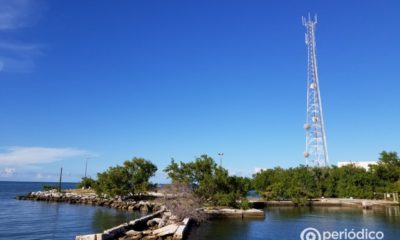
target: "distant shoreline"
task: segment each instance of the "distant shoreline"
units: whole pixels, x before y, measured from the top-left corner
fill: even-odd
[[[308,200],[304,204],[299,204],[289,200],[267,200],[263,198],[247,198],[252,207],[260,209],[266,207],[303,207],[301,206],[310,207],[346,207],[369,208],[377,206],[400,206],[398,202],[384,200],[364,199],[338,198],[320,198]],[[102,206],[106,206],[124,209],[128,209],[129,205],[124,201],[110,201],[111,199],[105,200],[107,199],[98,198],[95,193],[85,193],[81,194],[71,193],[75,190],[67,190],[67,194],[61,194],[54,192],[47,195],[45,190],[44,192],[40,191],[36,193],[32,192],[19,196],[15,196],[19,200],[50,201],[51,202],[63,202],[75,204],[85,204]],[[152,194],[142,196],[148,200],[155,199],[160,196]],[[141,205],[134,208],[136,209],[140,209]],[[120,203],[112,206],[116,202]],[[36,194],[40,192],[42,194]]]
[[[59,183],[60,182],[47,181],[49,182],[45,181],[25,181],[9,180],[0,180],[0,182],[18,183],[36,183],[53,184],[58,185]],[[62,184],[78,184],[78,182],[62,182]]]
[[[387,201],[383,200],[363,199],[338,198],[326,198],[312,199],[307,201],[302,205],[300,205],[288,200],[280,201],[266,200],[261,198],[259,199],[250,199],[249,202],[255,207],[281,207],[285,206],[292,207],[300,206],[317,207],[351,207],[370,208],[376,206],[399,206],[399,202]]]

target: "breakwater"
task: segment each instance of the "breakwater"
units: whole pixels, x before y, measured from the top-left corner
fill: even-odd
[[[44,191],[31,192],[25,195],[17,196],[17,200],[28,200],[39,201],[58,202],[62,202],[72,204],[85,204],[97,206],[101,206],[134,211],[134,210],[138,210],[143,212],[156,211],[160,209],[161,205],[153,201],[148,201],[128,199],[116,198],[103,198],[99,197],[94,193],[88,193],[82,194],[71,192],[58,192],[54,190]]]
[[[26,200],[56,202],[62,202],[72,204],[85,204],[115,208],[125,210],[137,210],[143,212],[151,212],[153,213],[140,218],[103,231],[104,232],[77,236],[75,240],[111,240],[115,239],[128,240],[147,239],[145,240],[156,239],[171,239],[175,240],[182,239],[189,230],[191,219],[187,218],[180,220],[175,216],[164,206],[157,202],[152,200],[146,201],[136,201],[132,199],[112,198],[102,198],[91,192],[82,194],[74,192],[58,192],[54,190],[42,191],[33,192],[17,197],[18,200]],[[256,209],[250,209],[246,210],[223,208],[205,208],[197,210],[204,212],[210,218],[262,218],[266,217],[264,211]]]
[[[166,207],[162,207],[161,209],[153,213],[135,220],[117,226],[100,233],[76,236],[76,240],[109,240],[113,239],[124,240],[137,240],[141,239],[145,240],[158,239],[165,239],[178,240],[183,238],[187,232],[190,224],[190,219],[186,218],[182,221],[180,221],[173,216],[170,212],[166,211]]]
[[[140,218],[114,227],[106,230],[100,233],[81,235],[76,236],[76,240],[106,240],[121,239],[126,240],[149,239],[173,239],[175,240],[182,239],[187,231],[190,223],[190,219],[186,218],[180,221],[171,212],[167,211],[165,207],[154,201],[136,201],[131,199],[113,198],[100,198],[94,193],[88,193],[82,194],[71,192],[58,192],[54,190],[44,191],[31,192],[25,195],[15,197],[19,200],[28,200],[39,201],[56,202],[74,204],[85,204],[115,208],[125,210],[138,210],[144,212],[154,212]]]

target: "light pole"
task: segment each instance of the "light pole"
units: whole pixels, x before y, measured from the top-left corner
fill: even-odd
[[[222,167],[222,162],[224,154],[225,153],[218,153],[218,155],[220,158],[220,167]]]
[[[85,167],[85,173],[84,178],[88,177],[87,176],[87,170],[88,160],[91,158],[89,157],[86,158]]]

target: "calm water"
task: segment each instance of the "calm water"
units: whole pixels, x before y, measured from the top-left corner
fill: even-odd
[[[75,239],[75,235],[100,232],[108,228],[138,217],[140,213],[134,212],[119,211],[114,209],[102,207],[97,207],[86,205],[72,205],[64,203],[53,203],[15,200],[15,196],[24,194],[28,192],[41,190],[44,183],[20,182],[0,182],[0,239],[24,239],[28,240],[39,239]],[[75,184],[64,184],[63,188],[75,188]]]
[[[345,231],[345,229],[358,231],[365,227],[370,231],[382,231],[385,235],[384,240],[400,240],[400,212],[399,207],[381,208],[376,208],[372,210],[366,210],[351,208],[296,208],[287,207],[283,208],[266,208],[266,218],[262,220],[249,220],[227,219],[214,220],[200,226],[192,230],[190,234],[190,240],[211,239],[227,239],[242,240],[249,239],[280,240],[287,239],[289,240],[300,239],[300,234],[304,228],[313,227],[320,231]]]
[[[275,240],[290,239],[298,239],[302,230],[308,227],[313,227],[321,231],[341,231],[353,229],[357,231],[366,228],[371,231],[383,231],[386,240],[400,240],[400,212],[399,207],[383,208],[376,208],[372,210],[346,208],[269,208],[265,209],[266,213],[266,218],[262,220],[251,220],[229,219],[214,220],[193,229],[189,236],[189,240],[216,239],[230,239],[234,240],[255,239]],[[138,217],[138,212],[131,213],[108,208],[83,205],[72,205],[61,203],[53,203],[15,200],[15,196],[24,194],[28,192],[40,190],[45,183],[0,182],[0,239],[24,239],[28,240],[39,239],[74,239],[75,235],[100,232],[105,229]],[[63,188],[75,188],[74,184],[65,184]]]

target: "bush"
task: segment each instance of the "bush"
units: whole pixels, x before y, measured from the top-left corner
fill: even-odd
[[[89,177],[90,178],[86,177],[83,177],[79,183],[78,182],[77,188],[84,189],[90,189],[95,187],[96,181]]]
[[[400,192],[400,159],[396,152],[389,152],[383,151],[380,155],[378,164],[370,166],[370,171],[353,165],[348,165],[340,167],[333,166],[324,168],[302,166],[287,169],[279,168],[263,170],[253,176],[253,185],[260,194],[267,193],[269,198],[279,200],[291,200],[299,205],[303,205],[309,198],[330,197],[346,197],[363,198],[372,199],[377,193],[394,192]]]
[[[202,198],[215,205],[234,207],[238,207],[237,201],[242,197],[244,197],[251,188],[251,180],[247,178],[235,176],[229,176],[228,171],[220,166],[217,165],[212,158],[206,155],[202,155],[194,160],[193,162],[183,163],[184,162],[177,163],[172,159],[171,164],[164,170],[172,180],[174,182],[178,182],[185,183],[192,187],[196,196]]]
[[[251,205],[247,198],[242,198],[240,202],[240,207],[241,209],[246,210],[250,208],[251,206]]]
[[[132,196],[141,194],[147,191],[151,185],[149,181],[150,177],[154,176],[155,172],[157,171],[157,167],[150,161],[140,158],[133,158],[132,160],[124,162],[123,166],[110,167],[107,171],[97,174],[97,184],[95,184],[95,189],[97,194],[101,195],[112,196],[110,197],[119,196]]]
[[[55,185],[43,185],[42,189],[45,191],[55,190],[59,191],[59,189],[60,191],[59,186]]]
[[[290,200],[296,205],[294,206],[305,206],[308,202],[308,198],[304,197],[295,197]]]
[[[238,197],[233,193],[217,193],[213,196],[212,203],[216,206],[222,206],[229,207],[238,208],[239,205],[237,201]]]

